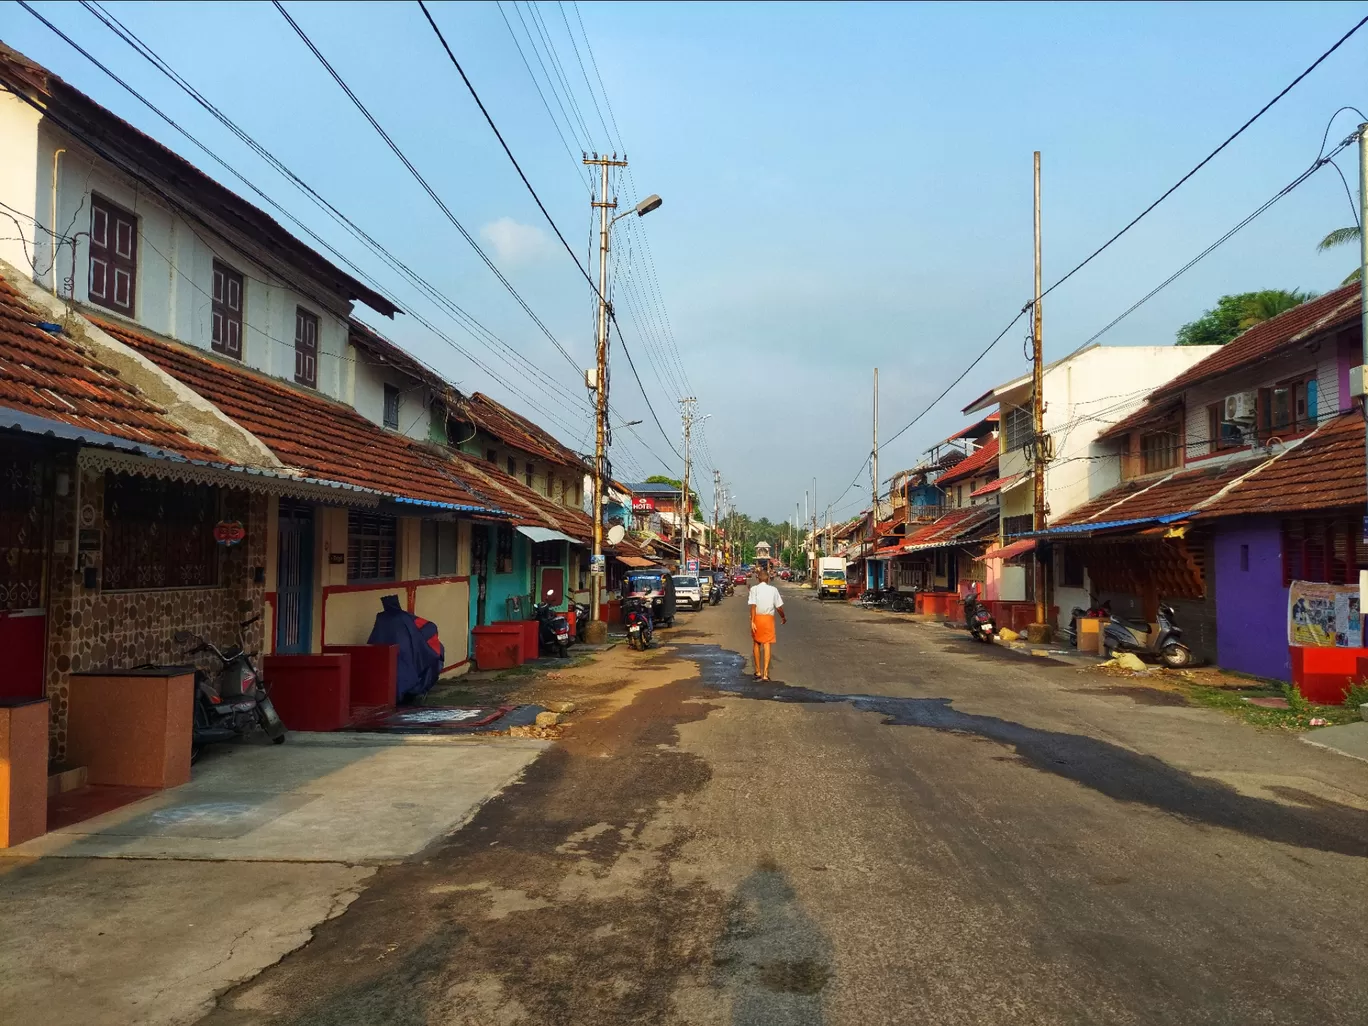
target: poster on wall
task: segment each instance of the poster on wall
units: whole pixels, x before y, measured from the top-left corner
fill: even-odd
[[[1362,642],[1362,621],[1358,586],[1293,581],[1289,589],[1289,643],[1294,646],[1315,647],[1360,647]]]

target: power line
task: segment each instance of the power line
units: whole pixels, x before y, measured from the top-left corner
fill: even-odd
[[[1119,239],[1234,141],[1368,22],[1366,15],[1329,48],[1203,159],[1128,223],[1061,278],[1041,293],[1041,299],[1051,293]]]
[[[434,202],[491,271],[578,374],[582,371],[579,365],[489,257],[392,138],[285,8],[280,0],[272,0],[273,4],[316,58],[427,193]]]

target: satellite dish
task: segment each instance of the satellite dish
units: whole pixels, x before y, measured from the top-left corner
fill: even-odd
[[[616,545],[620,543],[625,535],[625,528],[620,525],[613,525],[609,530],[607,534],[607,539],[610,545]]]

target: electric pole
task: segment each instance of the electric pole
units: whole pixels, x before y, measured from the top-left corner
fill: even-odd
[[[877,526],[880,518],[879,501],[879,479],[878,458],[879,454],[878,435],[878,368],[875,366],[873,377],[873,441],[871,457],[872,490],[873,494],[870,528],[870,556],[872,557],[877,546]],[[879,564],[872,558],[867,561],[867,573],[871,576],[870,585],[877,588],[882,586],[876,578],[879,573]]]
[[[607,300],[608,287],[607,278],[610,219],[609,210],[616,209],[617,201],[608,199],[610,167],[626,167],[627,161],[596,155],[582,158],[585,165],[599,165],[601,172],[601,185],[598,199],[591,199],[591,208],[599,211],[600,237],[598,303],[596,333],[594,490],[593,505],[593,546],[591,562],[591,598],[590,627],[599,642],[606,640],[606,624],[603,637],[597,637],[596,625],[599,621],[606,567],[603,551],[603,497],[605,493],[608,401],[608,378],[609,310]]]
[[[1035,150],[1033,161],[1034,197],[1034,295],[1032,309],[1033,369],[1032,412],[1033,444],[1033,531],[1038,532],[1045,528],[1045,473],[1048,457],[1043,421],[1044,408],[1043,385],[1043,324],[1042,301],[1041,154]],[[1033,555],[1035,604],[1035,626],[1047,624],[1044,567],[1037,550]]]
[[[717,562],[716,556],[718,523],[719,515],[719,499],[721,487],[720,472],[714,469],[714,500],[713,533],[712,554],[710,562],[714,568]]]
[[[682,410],[681,414],[684,428],[684,468],[682,501],[683,517],[681,524],[682,529],[680,538],[681,552],[680,573],[687,573],[689,531],[691,511],[689,487],[691,468],[691,429],[694,421],[696,397],[686,397],[679,400]]]
[[[1363,365],[1359,371],[1359,387],[1357,391],[1364,406],[1366,429],[1368,429],[1368,398],[1361,395],[1368,382],[1361,379],[1368,374],[1368,233],[1362,221],[1368,217],[1368,121],[1358,127],[1360,167],[1360,281],[1361,321],[1363,336]],[[1368,571],[1360,570],[1360,608],[1368,593]],[[1364,517],[1364,538],[1368,541],[1368,517]],[[1364,448],[1368,454],[1368,443]]]

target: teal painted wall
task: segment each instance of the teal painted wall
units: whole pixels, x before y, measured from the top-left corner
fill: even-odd
[[[518,595],[524,596],[524,618],[530,617],[530,607],[527,603],[527,596],[531,595],[532,585],[530,572],[531,558],[531,542],[523,536],[515,533],[513,547],[513,571],[507,574],[494,572],[495,560],[491,557],[489,561],[490,572],[486,574],[486,624],[507,619],[507,598]],[[472,524],[472,538],[476,532],[486,532],[489,552],[493,554],[497,529],[494,525]],[[477,597],[478,579],[472,572],[471,627],[476,625],[478,613],[478,602]]]

